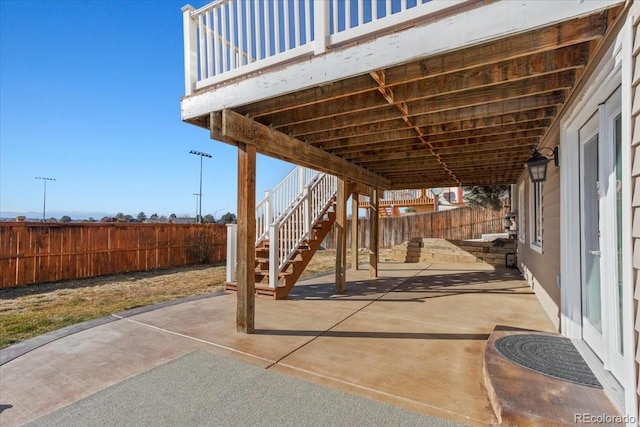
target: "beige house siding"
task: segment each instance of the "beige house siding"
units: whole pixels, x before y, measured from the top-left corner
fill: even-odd
[[[542,186],[543,203],[542,214],[542,254],[534,250],[530,247],[531,235],[530,226],[531,222],[529,201],[530,197],[531,184],[527,171],[522,174],[518,183],[525,182],[524,208],[518,206],[518,217],[519,224],[524,224],[526,238],[524,243],[518,241],[518,255],[519,265],[523,275],[536,294],[543,307],[558,330],[560,330],[560,305],[561,301],[560,290],[557,284],[557,278],[560,273],[560,180],[559,170],[551,161],[548,165],[547,179]],[[559,137],[557,133],[547,138],[545,146],[553,149],[559,142]],[[517,194],[511,198],[515,201],[520,200]],[[548,155],[549,150],[544,150],[543,154]],[[515,185],[516,192],[520,185]]]
[[[634,295],[635,323],[635,333],[634,338],[637,346],[636,351],[636,374],[640,373],[640,344],[639,340],[640,330],[640,212],[640,90],[639,86],[640,82],[640,32],[638,28],[639,20],[637,13],[640,7],[635,3],[631,14],[636,14],[633,26],[633,47],[632,54],[633,58],[632,65],[633,69],[632,74],[632,133],[631,137],[632,169],[632,212],[633,224],[632,228],[633,250],[633,282],[635,285]],[[636,380],[638,399],[640,403],[640,376]],[[636,413],[640,413],[640,409]]]

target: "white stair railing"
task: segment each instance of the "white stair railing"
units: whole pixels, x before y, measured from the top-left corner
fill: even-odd
[[[322,173],[317,179],[306,187],[300,198],[293,203],[285,215],[271,225],[269,229],[269,286],[273,288],[277,286],[279,273],[283,270],[289,260],[304,241],[310,239],[313,226],[323,217],[337,193],[337,177]]]
[[[265,240],[269,240],[269,285],[273,287],[277,286],[278,274],[285,266],[288,260],[304,240],[310,238],[312,228],[322,217],[336,195],[337,187],[337,178],[305,167],[297,167],[272,190],[265,192],[265,198],[256,205],[256,246]],[[228,227],[227,250],[227,281],[232,282],[236,276],[237,257],[237,226]]]
[[[304,188],[320,175],[319,171],[299,166],[294,169],[272,190],[265,192],[265,197],[256,206],[256,245],[268,238],[269,226],[287,211],[295,200],[301,197]]]

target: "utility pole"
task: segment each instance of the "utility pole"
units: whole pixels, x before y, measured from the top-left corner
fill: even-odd
[[[43,180],[44,184],[44,188],[43,207],[43,214],[42,221],[45,222],[46,220],[45,215],[46,217],[46,195],[47,181],[56,181],[56,179],[47,177],[35,177],[35,179]]]
[[[209,154],[194,150],[191,150],[190,153],[196,155],[200,156],[200,184],[199,189],[200,187],[199,196],[199,206],[197,214],[196,223],[202,223],[202,165],[203,165],[202,161],[203,157],[211,158],[213,157]]]

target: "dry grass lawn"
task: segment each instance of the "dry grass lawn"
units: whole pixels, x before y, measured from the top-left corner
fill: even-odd
[[[118,312],[165,301],[223,290],[225,278],[225,265],[208,265],[158,271],[129,273],[59,282],[25,286],[7,289],[0,289],[0,348],[67,326]],[[335,250],[324,250],[316,252],[302,277],[333,270],[335,266]]]

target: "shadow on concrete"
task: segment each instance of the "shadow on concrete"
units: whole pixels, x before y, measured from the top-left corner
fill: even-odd
[[[333,301],[343,299],[356,299],[362,301],[368,300],[372,301],[379,300],[385,295],[395,292],[412,293],[420,293],[420,296],[404,298],[393,298],[388,301],[397,302],[410,302],[423,301],[434,298],[467,294],[511,294],[532,295],[530,288],[522,279],[520,275],[511,270],[503,269],[498,269],[494,271],[469,271],[461,272],[457,270],[448,273],[433,274],[400,278],[396,277],[390,278],[383,277],[369,280],[355,280],[347,282],[347,291],[343,294],[336,294],[333,280],[321,283],[303,284],[294,287],[288,296],[289,300],[321,300]],[[427,273],[435,273],[443,271],[438,269],[427,269]]]
[[[341,331],[331,330],[327,331],[319,330],[278,330],[256,329],[254,333],[258,335],[283,336],[302,336],[348,338],[374,338],[397,339],[443,340],[487,340],[491,334],[455,333],[419,333],[397,332],[348,331]]]

